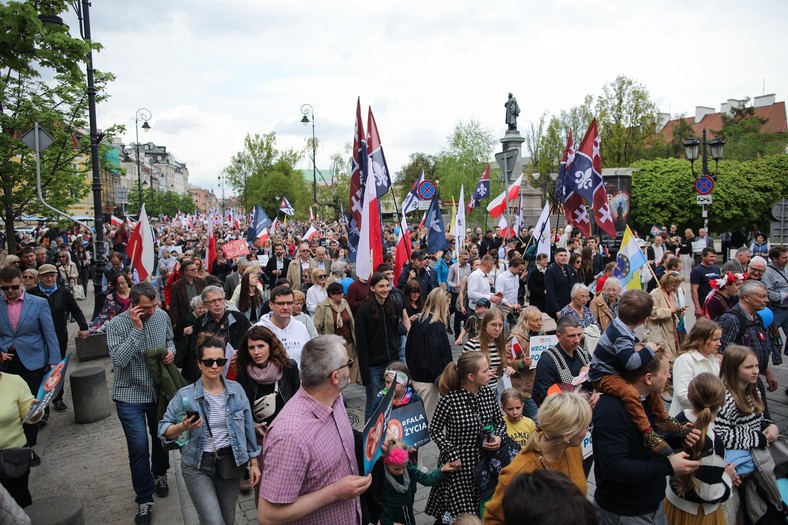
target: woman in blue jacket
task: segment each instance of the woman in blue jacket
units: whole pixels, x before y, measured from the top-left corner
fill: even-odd
[[[189,430],[188,440],[182,448],[182,469],[184,481],[198,514],[200,523],[221,525],[234,523],[239,480],[245,473],[245,467],[249,462],[250,482],[253,487],[261,481],[258,459],[261,449],[257,442],[251,408],[243,388],[234,381],[223,379],[222,372],[226,364],[224,340],[206,332],[198,334],[196,350],[201,377],[192,385],[182,388],[170,403],[158,429],[163,442],[168,445]],[[231,469],[219,479],[221,462],[230,462]]]

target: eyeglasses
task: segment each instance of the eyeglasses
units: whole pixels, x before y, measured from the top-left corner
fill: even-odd
[[[205,367],[212,368],[215,364],[221,367],[225,366],[228,360],[229,359],[223,358],[214,359],[212,358],[208,358],[206,359],[201,359],[200,361]]]
[[[68,257],[66,256],[58,256],[59,259],[65,259]]]
[[[331,372],[328,377],[330,377],[333,373],[338,371],[342,369],[343,368],[348,367],[348,368],[352,367],[353,363],[354,363],[353,359],[351,359],[349,358],[347,363],[346,364],[339,367]]]
[[[19,290],[21,285],[2,285],[0,288],[3,291],[14,291]]]
[[[27,276],[22,276],[22,279],[34,279],[34,276],[30,275],[25,275]]]
[[[282,301],[278,302],[274,301],[270,301],[272,302],[272,304],[279,306],[293,306],[294,302],[295,301]]]
[[[208,305],[213,304],[218,304],[223,303],[225,299],[223,298],[215,298],[217,299],[208,300],[204,301],[204,304]]]
[[[316,275],[315,278],[320,279],[326,278],[326,274],[322,274],[320,275]]]

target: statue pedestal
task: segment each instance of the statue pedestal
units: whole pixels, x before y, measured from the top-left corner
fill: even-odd
[[[521,186],[520,193],[522,197],[522,203],[524,226],[535,225],[543,208],[541,191],[532,187],[527,176],[524,176]],[[517,150],[514,166],[511,170],[511,175],[509,181],[509,185],[523,172],[522,155],[522,145],[525,140],[520,134],[518,130],[507,130],[503,138],[500,139],[503,151],[507,151],[511,149]],[[511,216],[517,215],[519,201],[513,201],[509,203]]]

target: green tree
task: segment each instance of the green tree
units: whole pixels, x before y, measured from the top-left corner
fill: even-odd
[[[590,124],[594,117],[593,98],[591,95],[587,95],[581,104],[573,107],[566,111],[561,111],[558,118],[563,129],[563,133],[564,137],[568,136],[569,131],[573,132],[575,142],[581,140],[583,135]]]
[[[714,232],[719,232],[739,229],[751,223],[766,224],[770,222],[770,208],[778,200],[788,193],[788,155],[780,154],[749,161],[720,161],[717,179],[709,212],[710,229]],[[654,224],[662,225],[673,222],[685,227],[697,228],[702,225],[701,208],[695,201],[694,182],[688,161],[678,159],[657,159],[652,161],[639,161],[632,165],[636,169],[632,183],[632,218],[636,227],[642,231]]]
[[[41,179],[44,196],[48,203],[59,209],[65,209],[85,195],[89,187],[83,174],[90,170],[89,139],[75,130],[88,128],[87,117],[86,79],[82,62],[86,60],[89,44],[81,39],[71,37],[65,25],[44,26],[38,17],[37,2],[11,2],[0,3],[0,23],[5,29],[0,36],[0,185],[3,191],[0,201],[10,252],[16,249],[13,233],[14,219],[24,214],[48,214],[36,197],[35,159],[33,152],[18,138],[36,122],[54,138],[54,143],[42,154]],[[112,79],[112,75],[96,71],[97,102],[103,100],[106,83]],[[68,3],[62,0],[46,1],[48,14],[66,11]],[[92,41],[93,50],[100,50],[100,45]],[[40,78],[43,71],[47,71],[48,79]]]
[[[654,135],[657,119],[657,107],[651,100],[648,91],[644,86],[625,76],[620,76],[603,87],[603,94],[597,98],[596,111],[598,117],[602,159],[605,166],[616,167],[624,167],[641,158],[646,148],[646,140]],[[575,140],[582,140],[581,136]]]
[[[788,136],[784,133],[772,133],[762,130],[768,119],[756,115],[754,107],[748,107],[750,98],[746,98],[739,106],[732,108],[732,115],[722,114],[723,126],[721,130],[713,130],[713,134],[726,141],[724,152],[725,158],[731,160],[749,160],[785,152],[788,141]]]
[[[308,209],[312,200],[311,187],[308,188],[301,172],[294,167],[299,158],[299,153],[292,149],[280,150],[276,149],[276,134],[272,132],[267,134],[246,134],[242,150],[232,156],[230,163],[222,170],[229,184],[239,196],[244,212],[248,212],[257,204],[262,205],[268,215],[272,217],[278,212],[278,202],[276,197],[286,197],[295,209],[297,218],[304,218],[308,216]]]

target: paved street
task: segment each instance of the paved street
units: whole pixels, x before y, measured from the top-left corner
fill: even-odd
[[[42,458],[42,465],[32,470],[30,486],[34,501],[56,496],[73,496],[83,500],[86,524],[115,524],[132,523],[136,509],[128,465],[126,445],[121,427],[112,404],[110,417],[100,422],[84,425],[75,425],[70,390],[67,385],[65,399],[70,409],[64,413],[53,411],[48,424],[39,434],[39,443],[36,450]],[[171,525],[199,523],[193,506],[180,477],[179,452],[170,452],[171,468],[169,472],[170,494],[167,498],[157,498],[153,516],[154,523]],[[788,383],[788,364],[773,368],[781,388],[767,397],[772,415],[782,430],[788,421],[788,399],[783,392]],[[345,393],[352,420],[360,429],[363,416],[364,389],[353,384]],[[240,495],[235,524],[257,524],[253,495]],[[106,371],[108,393],[111,392],[112,364],[108,357],[84,362],[72,360],[69,373],[84,367],[101,367]],[[435,520],[423,512],[429,492],[429,488],[419,487],[416,496],[417,525],[430,524]],[[436,446],[431,443],[424,447],[423,456],[426,467],[434,469],[437,455]],[[92,296],[79,304],[87,314],[92,313],[93,305]],[[71,338],[70,351],[74,349],[73,338],[77,330],[76,323],[70,325]],[[593,494],[593,474],[588,491]],[[688,312],[688,319],[693,319],[692,312]]]

